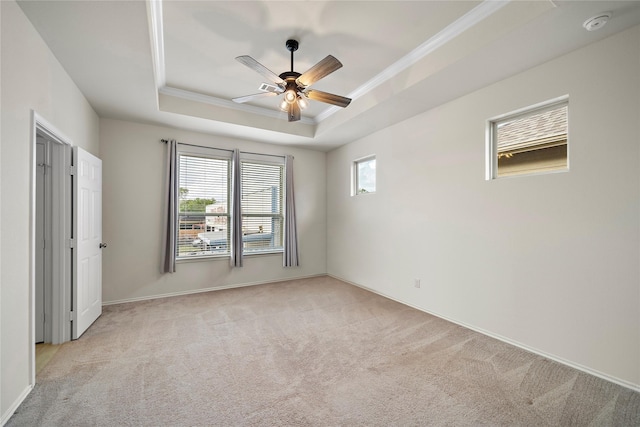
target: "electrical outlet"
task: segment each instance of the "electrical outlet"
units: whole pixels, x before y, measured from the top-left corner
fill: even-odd
[[[414,287],[416,288],[420,288],[421,286],[421,284],[420,279],[416,279],[418,278],[414,279]]]

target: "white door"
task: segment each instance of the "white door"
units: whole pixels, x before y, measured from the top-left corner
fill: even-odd
[[[75,168],[74,185],[74,239],[76,243],[74,252],[73,299],[72,339],[78,339],[94,321],[102,314],[102,253],[102,164],[101,160],[80,148],[75,146],[73,155]]]

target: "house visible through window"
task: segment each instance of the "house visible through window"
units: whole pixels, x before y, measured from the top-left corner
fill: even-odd
[[[508,115],[490,121],[489,142],[491,158],[489,164],[489,178],[563,170],[568,169],[568,100],[564,100],[547,104]]]
[[[223,150],[193,148],[188,152],[179,152],[178,157],[178,178],[179,197],[176,257],[182,259],[230,255],[231,227],[232,216],[230,211],[232,186],[231,177],[232,162],[230,152]],[[243,255],[268,252],[281,252],[283,247],[284,199],[284,159],[272,156],[241,155],[241,196],[243,247]]]
[[[355,161],[353,165],[354,183],[354,189],[353,194],[355,195],[369,193],[374,193],[376,190],[376,160],[375,156],[371,156]]]

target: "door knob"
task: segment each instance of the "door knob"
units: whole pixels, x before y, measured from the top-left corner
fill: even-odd
[[[107,244],[105,243],[100,243],[99,246],[100,249],[108,247],[107,246]]]

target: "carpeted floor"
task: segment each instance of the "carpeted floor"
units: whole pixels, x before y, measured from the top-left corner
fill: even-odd
[[[640,394],[503,343],[329,277],[309,279],[104,307],[104,313],[80,340],[64,344],[37,378],[37,386],[6,425],[19,426],[328,426],[501,425],[505,426],[586,425],[640,426]]]

